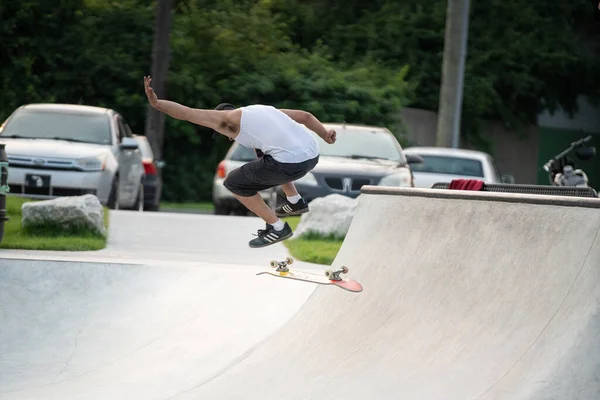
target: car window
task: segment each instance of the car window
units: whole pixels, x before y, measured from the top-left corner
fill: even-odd
[[[241,145],[237,144],[231,154],[229,158],[234,161],[244,161],[246,162],[254,160],[256,158],[256,154],[254,150]]]
[[[125,131],[125,133],[127,137],[133,137],[133,134],[129,126],[122,116],[121,118]]]
[[[318,137],[318,141],[320,148],[320,155],[323,156],[364,158],[377,158],[391,160],[400,162],[404,162],[405,158],[400,145],[395,137],[387,132],[362,129],[357,129],[347,128],[345,129],[336,130],[336,142],[333,144],[328,144]]]
[[[123,122],[121,118],[117,116],[117,124],[119,140],[119,143],[122,142],[123,138],[128,136],[127,135],[126,130],[123,124]]]
[[[33,110],[23,109],[17,111],[6,124],[2,131],[1,135],[5,137],[11,136],[27,138],[44,139],[59,139],[89,143],[102,144],[111,144],[110,125],[110,120],[106,114],[98,114],[70,112],[57,112],[46,110]]]
[[[425,162],[412,164],[410,169],[415,172],[457,175],[480,177],[484,177],[483,168],[481,161],[474,159],[451,156],[444,156],[419,154]]]

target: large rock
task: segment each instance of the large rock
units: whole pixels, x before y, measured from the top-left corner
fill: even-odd
[[[62,197],[50,200],[24,203],[22,207],[22,227],[50,224],[56,225],[67,228],[86,227],[104,236],[106,235],[106,230],[104,224],[104,210],[98,198],[94,195],[88,194],[88,195],[69,197]]]
[[[315,199],[309,203],[310,211],[301,216],[300,222],[295,231],[293,238],[297,238],[310,233],[314,233],[325,236],[332,235],[339,238],[343,238],[348,231],[358,203],[358,198],[354,199],[349,197],[337,194],[332,194],[327,196]]]

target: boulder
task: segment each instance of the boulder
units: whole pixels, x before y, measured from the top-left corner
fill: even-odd
[[[82,227],[88,228],[102,236],[106,236],[106,230],[104,224],[104,210],[98,198],[94,195],[88,194],[88,195],[68,197],[61,197],[49,200],[30,202],[22,204],[22,227],[45,225],[53,225],[63,227],[67,229]]]
[[[299,223],[292,238],[297,238],[310,233],[318,234],[324,236],[334,236],[338,238],[343,238],[347,233],[353,218],[358,202],[358,197],[354,199],[349,197],[338,194],[332,194],[324,197],[314,199],[309,205],[310,211],[302,215]]]

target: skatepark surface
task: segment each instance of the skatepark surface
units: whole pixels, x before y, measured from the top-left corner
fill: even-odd
[[[156,258],[141,244],[131,251],[124,240],[102,253],[108,259],[91,262],[44,262],[8,253],[0,269],[0,341],[0,399],[377,399],[600,399],[600,200],[594,199],[439,190],[399,189],[363,187],[353,222],[333,266],[349,266],[349,276],[362,283],[364,291],[357,294],[334,287],[253,275],[274,252],[286,253],[280,246],[268,251],[238,253],[247,239],[234,232],[231,243],[214,253],[196,250],[193,257],[184,256],[187,240],[177,241],[177,252],[158,246]],[[199,240],[214,234],[210,229],[191,232]],[[114,260],[144,258],[128,265]],[[231,264],[226,264],[227,249],[232,248]],[[300,263],[291,266],[311,269],[316,266]],[[164,262],[173,253],[174,262]]]

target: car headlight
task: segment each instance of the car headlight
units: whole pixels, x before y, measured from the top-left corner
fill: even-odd
[[[318,182],[314,176],[310,171],[306,175],[299,179],[293,183],[297,183],[308,186],[318,186]]]
[[[397,172],[383,177],[380,181],[378,185],[381,186],[390,186],[411,187],[411,177],[410,172],[406,171]]]
[[[98,155],[100,156],[87,157],[75,160],[75,166],[80,169],[84,171],[101,171],[105,169],[106,155]]]

